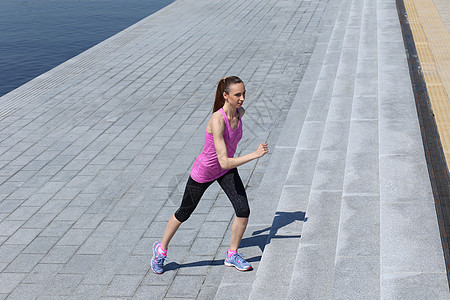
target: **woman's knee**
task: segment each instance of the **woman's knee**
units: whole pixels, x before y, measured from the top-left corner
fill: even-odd
[[[175,218],[180,222],[182,223],[188,220],[190,217],[192,213],[192,211],[188,211],[181,208],[174,213]]]
[[[247,207],[239,208],[241,209],[236,210],[236,212],[235,212],[237,217],[242,218],[249,218],[250,214],[250,209],[247,205]]]

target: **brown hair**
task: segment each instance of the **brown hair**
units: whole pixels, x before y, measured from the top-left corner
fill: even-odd
[[[223,96],[223,92],[229,94],[229,87],[233,84],[243,83],[243,82],[239,77],[235,76],[228,76],[230,77],[225,77],[220,80],[218,84],[213,109],[213,113],[222,108],[225,103],[225,100]]]

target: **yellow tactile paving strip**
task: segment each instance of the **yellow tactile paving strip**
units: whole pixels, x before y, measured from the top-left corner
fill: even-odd
[[[440,137],[447,163],[449,166],[450,158],[450,101],[449,97],[450,93],[450,34],[448,29],[445,25],[433,0],[404,0],[409,22],[413,35],[420,62],[424,76],[430,100],[435,117]],[[438,0],[434,0],[439,3],[440,8],[447,4]]]

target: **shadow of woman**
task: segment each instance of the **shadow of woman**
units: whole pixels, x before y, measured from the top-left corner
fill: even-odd
[[[297,221],[301,221],[306,222],[305,212],[300,211],[294,212],[283,212],[277,211],[276,213],[271,227],[269,227],[259,230],[257,230],[252,233],[252,237],[245,238],[241,240],[240,248],[258,246],[263,252],[266,245],[269,244],[272,238],[300,238],[302,235],[281,235],[277,234],[278,230],[288,225]],[[261,234],[266,232],[266,234]]]

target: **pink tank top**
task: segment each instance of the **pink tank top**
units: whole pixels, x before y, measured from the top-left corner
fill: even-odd
[[[220,177],[230,170],[223,170],[220,165],[217,156],[214,144],[214,139],[213,134],[206,132],[205,133],[205,144],[202,153],[196,158],[191,171],[191,178],[200,183],[210,182]],[[223,109],[218,110],[222,113],[225,122],[225,126],[223,136],[226,146],[228,158],[233,158],[236,151],[237,145],[242,137],[242,123],[239,110],[238,109],[239,119],[238,126],[236,129],[232,129],[229,123],[229,121]]]

